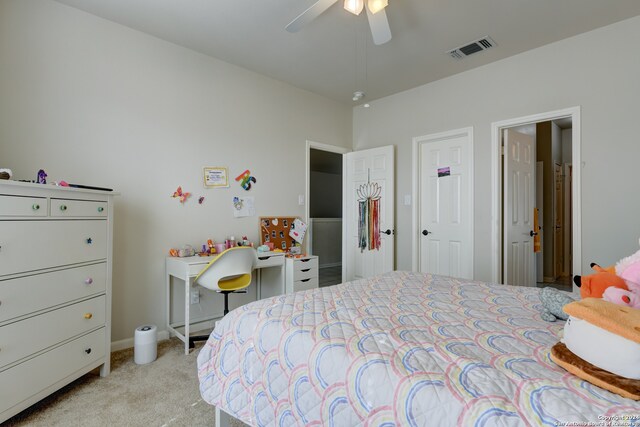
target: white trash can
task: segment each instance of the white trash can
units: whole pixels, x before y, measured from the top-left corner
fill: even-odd
[[[144,325],[136,328],[134,338],[134,362],[137,364],[147,364],[153,362],[157,357],[157,327],[154,325]]]

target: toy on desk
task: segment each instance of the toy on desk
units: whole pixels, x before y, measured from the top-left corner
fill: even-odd
[[[188,257],[195,256],[196,252],[193,248],[193,247],[189,245],[185,245],[182,249],[170,249],[169,251],[169,255],[173,257]]]
[[[184,203],[187,199],[187,198],[191,196],[191,193],[187,192],[183,192],[182,188],[180,185],[171,197],[174,198],[178,198],[180,201],[180,203]]]
[[[62,180],[58,181],[54,181],[54,185],[62,187],[68,187],[70,186],[66,181]]]
[[[266,252],[272,251],[268,245],[262,245],[258,247],[257,248],[257,252],[261,253]]]
[[[203,244],[202,247],[202,251],[197,255],[202,256],[210,256],[216,253],[216,248],[214,243],[211,239],[207,239],[207,244]]]
[[[9,169],[3,168],[5,169],[0,169],[0,179],[6,180],[10,180],[12,177],[12,173],[11,169]]]

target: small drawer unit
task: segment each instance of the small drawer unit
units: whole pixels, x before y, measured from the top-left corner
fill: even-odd
[[[286,271],[285,275],[286,279],[286,293],[290,293],[305,290],[316,288],[318,287],[318,256],[305,256],[307,257],[295,258],[286,258]]]
[[[77,378],[99,367],[102,377],[110,373],[113,209],[113,192],[59,187],[38,184],[5,181],[0,183],[0,423]]]

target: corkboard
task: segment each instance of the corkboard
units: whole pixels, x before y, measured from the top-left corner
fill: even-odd
[[[281,249],[286,251],[296,244],[293,238],[289,236],[289,232],[294,221],[297,217],[286,217],[273,216],[269,217],[260,217],[260,240],[261,246],[267,242],[274,242],[274,249]]]

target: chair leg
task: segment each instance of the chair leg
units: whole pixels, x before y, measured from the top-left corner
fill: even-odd
[[[224,296],[224,308],[223,315],[226,316],[229,312],[229,307],[228,300],[229,292],[223,292]]]

